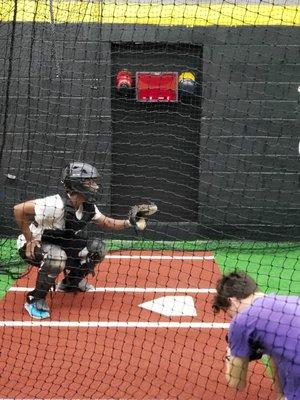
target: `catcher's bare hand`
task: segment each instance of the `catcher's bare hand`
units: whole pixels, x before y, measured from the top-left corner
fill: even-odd
[[[35,256],[35,248],[37,247],[41,247],[40,241],[38,240],[32,240],[26,243],[26,257],[30,259],[33,259]]]
[[[134,205],[129,211],[128,217],[131,225],[135,227],[135,229],[139,230],[140,231],[145,229],[147,224],[147,218],[151,216],[157,212],[158,210],[157,206],[153,203],[148,204]]]

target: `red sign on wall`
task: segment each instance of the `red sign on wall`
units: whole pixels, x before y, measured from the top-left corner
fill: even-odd
[[[178,72],[136,72],[136,97],[137,101],[142,102],[178,102]]]

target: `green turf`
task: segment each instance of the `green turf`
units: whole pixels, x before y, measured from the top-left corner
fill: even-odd
[[[26,269],[26,264],[21,260],[16,251],[16,247],[15,240],[6,239],[2,239],[0,242],[0,298],[3,297],[15,281],[19,274]]]
[[[300,248],[284,249],[279,247],[271,252],[267,251],[259,250],[245,252],[235,251],[229,251],[219,250],[215,251],[215,258],[222,271],[226,273],[231,270],[238,269],[244,271],[256,280],[261,290],[268,293],[276,293],[300,295]]]
[[[216,261],[222,272],[226,272],[236,269],[244,270],[256,280],[262,290],[269,293],[271,292],[300,295],[300,243],[241,242],[235,241],[173,241],[137,241],[107,240],[108,251],[139,249],[144,250],[171,250],[198,251],[202,250],[213,251],[215,256]],[[0,244],[0,296],[2,297],[16,279],[16,277],[26,270],[26,265],[19,257],[16,251],[16,241],[12,239],[1,239]]]

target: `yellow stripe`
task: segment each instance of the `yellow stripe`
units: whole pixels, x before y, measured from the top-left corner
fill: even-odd
[[[189,27],[218,25],[219,26],[256,26],[260,25],[271,26],[300,26],[300,6],[288,5],[236,4],[204,4],[200,5],[148,4],[133,4],[94,3],[87,1],[53,1],[54,14],[56,23],[107,23],[130,24],[150,24],[164,26],[176,26],[180,25]],[[50,22],[50,0],[46,1],[17,0],[17,22]],[[8,22],[13,20],[15,0],[3,0],[0,4],[0,21]]]

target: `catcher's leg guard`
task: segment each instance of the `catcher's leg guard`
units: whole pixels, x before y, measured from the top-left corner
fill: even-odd
[[[105,243],[99,239],[94,239],[92,240],[88,240],[86,247],[79,252],[80,261],[82,270],[85,275],[84,276],[88,275],[89,273],[94,274],[94,270],[95,266],[103,261],[107,252]]]
[[[98,239],[94,239],[92,240],[88,240],[87,245],[88,254],[96,260],[97,259],[99,263],[100,262],[102,261],[107,253],[106,244],[102,240]]]
[[[51,245],[43,245],[44,258],[41,263],[37,278],[36,285],[35,289],[27,294],[27,303],[31,304],[38,301],[38,300],[45,299],[47,294],[54,285],[55,284],[55,280],[60,271],[62,271],[65,267],[66,262],[67,258],[66,254],[59,246]]]
[[[80,290],[78,287],[79,282],[83,279],[84,275],[82,269],[81,271],[80,259],[68,258],[66,267],[64,271],[65,275],[64,279],[60,282],[57,288],[58,291],[69,292],[74,292]]]
[[[67,270],[66,275],[62,282],[59,285],[58,290],[63,291],[87,291],[95,289],[83,279],[89,274],[94,274],[94,270],[95,266],[105,259],[106,249],[105,243],[98,239],[96,239],[87,241],[87,246],[82,249],[77,255],[81,258],[76,259],[72,259],[68,260]]]
[[[86,275],[90,273],[94,274],[94,270],[95,266],[103,261],[107,252],[106,245],[102,240],[98,239],[88,240],[86,248],[82,250],[79,254],[82,258],[82,266],[86,271]],[[86,253],[87,250],[87,255]]]
[[[101,263],[104,259],[107,252],[105,243],[99,239],[95,239],[93,240],[89,240],[86,247],[78,254],[82,257],[81,260],[81,266],[82,270],[85,275],[84,276],[90,274],[94,275],[94,270],[97,264]]]

